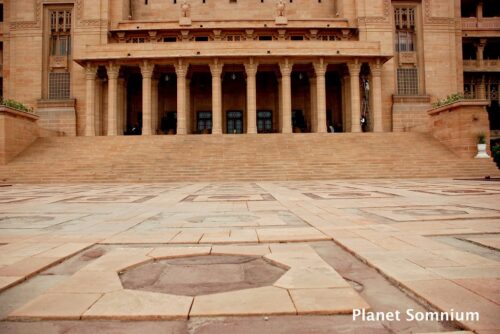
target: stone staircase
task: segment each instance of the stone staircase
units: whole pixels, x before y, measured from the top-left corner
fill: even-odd
[[[337,134],[287,134],[162,136],[64,137],[41,138],[9,164],[0,167],[0,182],[9,183],[113,182],[225,181],[341,179],[346,178],[413,178],[436,177],[469,177],[500,176],[500,172],[491,160],[465,159],[459,158],[428,134],[416,133],[341,133]]]

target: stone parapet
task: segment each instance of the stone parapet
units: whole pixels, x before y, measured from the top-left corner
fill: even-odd
[[[41,130],[44,129],[40,133],[41,136],[58,136],[62,135],[71,136],[76,136],[76,103],[75,99],[70,99],[66,100],[37,100],[37,112],[40,117],[38,124]]]
[[[461,101],[450,104],[429,110],[427,113],[430,117],[429,127],[431,134],[460,157],[473,158],[477,152],[477,137],[479,133],[484,132],[486,136],[486,140],[488,151],[490,138],[489,121],[488,115],[486,108],[488,101],[482,100],[473,100],[469,101]]]
[[[39,137],[37,121],[40,118],[37,115],[21,111],[0,105],[0,164],[6,164],[24,150]]]

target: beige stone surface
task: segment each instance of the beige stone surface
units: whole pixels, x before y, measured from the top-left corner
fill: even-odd
[[[235,246],[231,245],[216,245],[212,247],[211,253],[215,255],[215,254],[236,255],[263,256],[270,253],[269,247],[264,245],[239,245]]]
[[[121,290],[123,289],[117,273],[112,271],[87,271],[83,270],[74,274],[61,283],[49,290],[50,293],[66,293],[81,294],[104,293]]]
[[[107,293],[87,311],[82,316],[83,319],[108,319],[131,320],[147,320],[170,319],[187,319],[188,315],[193,299],[192,297],[170,295],[143,291],[125,290]]]
[[[344,287],[346,288],[322,289],[291,289],[290,294],[299,315],[302,314],[344,314],[352,313],[352,309],[370,309],[369,304],[356,292],[350,287]]]
[[[150,248],[118,248],[102,256],[92,263],[88,265],[83,268],[84,271],[115,272],[118,272],[124,270],[133,266],[152,259],[146,255],[153,250]]]
[[[152,249],[148,254],[148,256],[155,259],[155,260],[173,258],[179,257],[192,256],[209,255],[211,252],[211,247],[199,246],[201,247],[161,247]]]
[[[29,257],[4,267],[0,267],[0,276],[19,276],[28,277],[41,271],[49,267],[54,264],[60,260],[60,258],[48,257]]]
[[[24,280],[26,278],[23,276],[0,276],[0,291],[7,289],[12,286],[19,282]]]
[[[259,288],[236,291],[195,297],[191,311],[189,315],[193,317],[200,316],[214,316],[237,315],[268,315],[291,314],[296,314],[295,308],[288,294],[287,290],[274,287]]]
[[[298,228],[278,228],[256,229],[259,241],[259,242],[263,243],[268,242],[291,241],[310,241],[331,240],[331,238],[325,235],[319,231],[313,228],[309,227],[300,227]]]
[[[96,294],[80,293],[76,294],[64,293],[48,293],[40,296],[18,309],[11,313],[8,318],[10,319],[23,320],[29,320],[42,319],[49,320],[53,319],[62,320],[75,320],[80,319],[81,315],[93,304],[101,297],[101,294]]]

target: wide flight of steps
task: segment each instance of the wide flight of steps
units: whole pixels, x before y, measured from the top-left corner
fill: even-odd
[[[428,134],[414,133],[340,133],[336,134],[275,134],[241,135],[136,136],[98,137],[63,137],[41,138],[10,163],[0,167],[0,183],[122,182],[212,181],[281,180],[297,180],[359,178],[469,177],[500,176],[499,171],[490,159],[467,159],[459,158]]]

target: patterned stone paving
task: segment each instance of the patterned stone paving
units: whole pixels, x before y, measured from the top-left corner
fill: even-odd
[[[62,185],[16,185],[0,188],[0,292],[0,315],[10,321],[65,320],[162,320],[230,316],[304,316],[328,314],[338,317],[357,308],[390,311],[379,306],[385,294],[362,292],[362,285],[344,274],[342,268],[324,260],[327,255],[311,247],[317,242],[339,245],[389,280],[392,289],[402,290],[430,310],[480,311],[480,321],[458,321],[451,327],[418,325],[435,331],[463,328],[480,333],[500,332],[500,256],[500,184],[492,182],[442,179],[419,180],[360,180],[289,182]],[[188,265],[193,259],[214,256],[248,257],[283,268],[284,272],[265,284],[253,285],[251,270],[229,265],[190,272],[189,266],[176,269],[174,281],[178,284],[201,277],[218,284],[250,281],[247,288],[236,285],[236,289],[186,294],[158,290],[130,289],[144,283],[131,273],[141,269],[161,276],[147,284],[162,286],[173,280],[166,269],[155,269],[155,263],[176,259]],[[39,273],[54,270],[50,287],[42,281],[49,278]],[[37,288],[28,293],[15,294],[31,284]],[[124,287],[119,277],[133,277]],[[345,327],[369,326],[351,321]],[[395,332],[410,332],[401,325]],[[3,298],[10,298],[11,304],[2,302]]]

